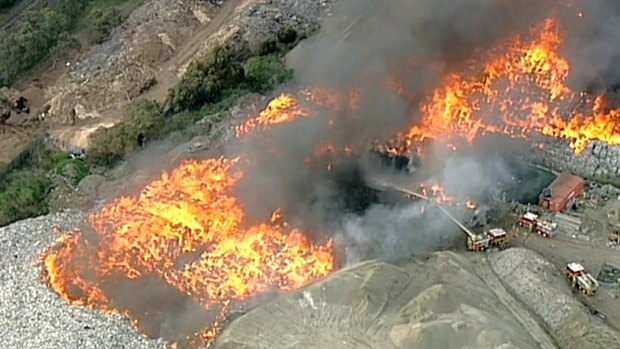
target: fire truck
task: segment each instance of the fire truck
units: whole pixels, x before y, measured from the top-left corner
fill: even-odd
[[[517,221],[518,225],[526,228],[531,231],[535,230],[536,223],[539,218],[539,217],[536,213],[530,212],[525,212],[527,213],[518,216]]]
[[[518,216],[517,221],[517,225],[527,228],[531,232],[535,232],[542,236],[548,238],[552,238],[554,234],[557,229],[557,223],[541,218],[538,214],[531,212],[526,212],[525,214]]]
[[[598,290],[599,284],[597,280],[590,274],[589,274],[581,264],[577,263],[569,263],[566,267],[565,273],[570,282],[572,287],[579,290],[588,296],[592,296]]]
[[[500,247],[504,245],[507,239],[507,234],[505,230],[500,228],[494,228],[480,234],[468,234],[467,239],[467,246],[470,251],[483,251],[491,247]]]

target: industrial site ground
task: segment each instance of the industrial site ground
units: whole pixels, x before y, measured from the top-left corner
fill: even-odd
[[[464,199],[450,205],[405,194],[402,189],[420,193],[423,186],[415,174],[437,169],[395,168],[393,154],[386,151],[387,163],[360,154],[363,169],[374,165],[351,191],[337,191],[360,201],[369,193],[381,198],[363,208],[372,214],[343,212],[349,231],[327,232],[338,260],[334,268],[296,289],[270,284],[260,293],[203,309],[192,287],[170,291],[179,277],[172,272],[149,284],[113,283],[115,293],[103,294],[96,276],[82,280],[76,269],[74,289],[59,288],[67,274],[53,274],[54,262],[70,257],[71,247],[92,245],[98,232],[88,215],[99,214],[118,197],[138,198],[133,209],[138,212],[152,200],[160,205],[187,195],[183,191],[153,199],[154,191],[175,185],[143,188],[180,168],[185,160],[201,162],[235,155],[235,145],[253,155],[253,144],[240,141],[239,132],[284,91],[301,101],[304,95],[294,83],[262,91],[245,90],[197,110],[180,110],[174,117],[206,113],[173,132],[128,151],[112,166],[94,165],[85,172],[72,161],[88,161],[90,136],[99,129],[124,122],[128,106],[151,100],[166,104],[192,63],[201,60],[220,44],[246,42],[257,53],[284,30],[292,28],[304,38],[282,60],[295,67],[307,63],[298,55],[319,50],[311,45],[313,39],[327,37],[342,46],[360,47],[373,24],[372,5],[355,14],[355,0],[321,1],[266,0],[185,1],[153,0],[118,2],[123,18],[101,43],[88,42],[85,32],[75,34],[82,46],[38,63],[6,92],[29,98],[31,114],[13,114],[0,138],[0,168],[3,180],[41,154],[61,154],[50,170],[35,169],[50,179],[45,213],[0,227],[0,348],[167,348],[194,349],[206,347],[227,349],[304,348],[380,349],[439,348],[541,348],[545,349],[620,348],[620,282],[602,274],[620,275],[620,242],[617,237],[620,225],[620,163],[620,145],[594,140],[579,154],[565,138],[538,134],[509,146],[516,162],[555,178],[560,173],[571,173],[585,179],[586,187],[561,214],[538,207],[538,195],[548,184],[535,188],[536,202],[522,203],[495,197],[466,207]],[[506,245],[471,252],[465,232],[437,211],[438,204],[456,214],[458,221],[479,234],[500,227],[508,233]],[[29,12],[54,7],[58,1],[22,0],[0,16],[2,30],[14,29]],[[565,273],[568,263],[578,263],[601,282],[593,296],[573,288]],[[560,223],[550,239],[517,225],[519,216],[531,210]],[[259,205],[281,195],[273,189],[281,178],[268,171],[258,176],[267,189],[245,206]],[[306,71],[305,78],[313,82],[348,70],[347,64]],[[141,272],[110,257],[110,263],[131,279]],[[291,138],[302,143],[310,132],[291,135],[270,134],[276,143]],[[215,335],[200,326],[211,323],[204,318],[218,320]],[[174,263],[196,259],[208,246],[190,256],[182,255]],[[280,170],[286,173],[311,162],[302,160]],[[490,211],[483,224],[474,223],[483,208]],[[430,238],[424,229],[435,224],[441,232]],[[86,232],[85,239],[72,241],[76,231]],[[246,192],[264,185],[261,181],[247,185]],[[328,162],[325,178],[332,179],[332,162]],[[380,100],[371,112],[381,113],[384,101]],[[463,167],[458,174],[463,182],[470,167]],[[229,311],[223,318],[212,314],[221,308]],[[460,150],[448,151],[450,159],[458,159]],[[43,147],[30,151],[35,137]],[[387,234],[396,220],[399,232]],[[253,162],[266,160],[259,150]],[[299,193],[313,186],[302,182]],[[267,225],[278,221],[276,210]],[[165,123],[140,127],[164,128]],[[335,53],[330,62],[342,62]],[[212,180],[206,176],[190,183]],[[35,195],[23,192],[19,199]],[[191,164],[181,173],[191,173]],[[75,261],[90,261],[89,255]],[[123,211],[118,207],[105,212]]]

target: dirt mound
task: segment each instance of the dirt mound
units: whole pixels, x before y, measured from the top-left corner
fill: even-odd
[[[61,78],[56,84],[48,89],[47,93],[51,100],[50,114],[64,122],[68,122],[69,110],[76,108],[78,118],[96,117],[111,107],[110,115],[118,111],[123,102],[138,96],[156,82],[157,67],[172,57],[177,47],[201,27],[217,11],[217,7],[207,2],[197,0],[183,2],[168,0],[154,0],[147,3],[133,12],[123,25],[115,30],[108,41],[95,47],[78,62],[67,62],[70,66],[69,73]]]
[[[535,348],[535,342],[508,309],[503,306],[495,295],[472,270],[472,264],[452,252],[430,254],[427,258],[398,265],[375,261],[365,263],[354,268],[337,272],[330,277],[303,290],[288,294],[256,308],[232,322],[221,334],[216,344],[217,348],[355,348],[365,347],[380,348]]]

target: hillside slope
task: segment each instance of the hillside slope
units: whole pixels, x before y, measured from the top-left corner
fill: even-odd
[[[399,265],[375,261],[367,262],[352,269],[340,271],[332,276],[301,291],[288,294],[255,309],[232,322],[219,337],[215,347],[222,349],[242,348],[246,349],[273,348],[379,348],[383,349],[414,348],[503,348],[537,348],[536,342],[513,315],[475,273],[472,264],[462,257],[450,252],[430,254],[427,258]]]

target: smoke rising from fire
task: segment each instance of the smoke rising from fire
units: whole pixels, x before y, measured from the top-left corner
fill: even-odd
[[[580,91],[600,81],[604,75],[614,78],[610,64],[616,56],[615,37],[620,34],[617,11],[620,6],[608,1],[585,1],[563,2],[476,0],[463,1],[431,0],[377,2],[369,0],[339,2],[331,17],[326,20],[320,33],[303,43],[288,56],[288,64],[295,70],[297,82],[302,86],[320,86],[340,96],[346,96],[354,92],[360,97],[355,108],[342,99],[337,108],[319,112],[317,116],[272,130],[268,134],[246,140],[241,148],[256,159],[254,173],[241,184],[239,193],[249,210],[263,216],[277,208],[284,207],[292,217],[305,224],[309,221],[327,226],[341,219],[342,208],[337,197],[343,193],[324,167],[331,166],[346,173],[359,164],[349,161],[339,161],[340,154],[319,159],[311,166],[303,166],[299,159],[307,159],[311,151],[329,145],[336,149],[352,148],[362,154],[373,140],[384,140],[401,131],[420,116],[419,103],[429,96],[447,74],[460,71],[473,59],[484,56],[487,50],[515,35],[527,35],[530,29],[550,17],[557,18],[566,34],[562,52],[572,65],[568,82],[573,90]],[[487,161],[476,154],[452,158],[447,162],[443,152],[431,152],[424,161],[434,169],[428,175],[428,180],[443,183],[448,191],[462,197],[482,197],[486,187],[511,174],[502,162]],[[339,229],[345,232],[353,226],[357,237],[365,224],[369,234],[378,234],[376,227],[383,223],[372,222],[372,215],[382,220],[381,215],[370,214],[366,217],[353,219],[356,223],[347,222]],[[488,142],[477,151],[486,154],[491,148],[497,157],[502,151],[502,143]],[[430,225],[418,225],[419,234],[435,238],[437,232]],[[494,109],[480,109],[485,119],[501,121]],[[385,250],[372,257],[389,256],[393,251]],[[405,229],[383,229],[383,231],[410,233]],[[515,99],[521,98],[521,91],[514,94]],[[434,161],[444,166],[433,166]]]
[[[620,58],[620,48],[617,44],[620,40],[620,3],[613,0],[598,0],[592,1],[581,0],[572,2],[572,6],[566,7],[561,15],[562,21],[566,28],[567,33],[564,45],[564,53],[572,64],[570,83],[575,90],[584,90],[593,88],[602,89],[617,85],[620,80],[620,70],[617,63]]]
[[[602,33],[612,39],[615,17],[607,15],[593,28],[584,28],[576,9],[576,1],[561,8],[550,6],[561,2],[525,0],[396,0],[385,2],[366,0],[342,0],[319,33],[289,54],[288,63],[297,72],[294,88],[310,86],[309,93],[275,98],[273,118],[258,116],[236,130],[239,138],[224,148],[224,158],[187,162],[146,187],[137,197],[116,200],[90,219],[96,240],[81,232],[63,238],[44,258],[50,286],[71,304],[82,304],[109,311],[114,299],[124,300],[121,309],[139,304],[137,297],[164,308],[164,297],[179,321],[152,321],[161,328],[150,329],[155,335],[175,337],[190,323],[207,326],[197,340],[210,341],[235,307],[270,288],[291,290],[334,271],[333,251],[344,250],[344,264],[372,258],[398,258],[433,248],[460,235],[456,227],[422,201],[397,205],[377,204],[377,193],[364,187],[368,175],[384,174],[381,166],[367,155],[372,147],[382,147],[386,153],[400,153],[385,143],[396,138],[407,146],[438,137],[420,155],[424,166],[415,172],[416,179],[430,184],[424,190],[439,191],[431,185],[440,182],[447,194],[478,201],[490,195],[489,189],[513,173],[503,158],[516,151],[512,144],[503,144],[513,131],[496,126],[506,121],[523,126],[535,125],[528,130],[568,139],[581,137],[582,119],[577,118],[571,133],[560,133],[568,127],[560,122],[548,130],[549,118],[562,116],[555,104],[566,104],[562,97],[575,95],[564,86],[568,64],[556,54],[558,42],[550,17],[558,20],[569,34],[565,50],[573,65],[584,72],[570,71],[573,84],[587,86],[609,69],[615,53],[610,46],[586,69],[589,51],[605,43],[598,39],[580,43]],[[165,284],[163,294],[135,292],[152,286],[138,283],[116,295],[96,277],[106,280],[118,274],[127,279],[151,277]],[[502,134],[502,141],[487,138],[470,148],[471,130]],[[529,33],[533,25],[540,26],[536,45],[513,37]],[[468,69],[477,58],[474,77],[457,74]],[[607,135],[620,144],[620,134],[606,127]],[[598,135],[600,123],[593,122],[587,136]],[[604,9],[583,1],[594,14]],[[499,48],[503,51],[489,57],[487,50]],[[616,120],[601,112],[603,121]],[[579,53],[580,44],[590,49]],[[139,306],[133,313],[145,314]]]
[[[454,227],[438,218],[417,226],[416,232],[405,227],[419,218],[405,212],[419,212],[421,207],[395,208],[393,213],[385,213],[386,207],[371,209],[367,215],[342,222],[341,196],[351,194],[340,189],[341,183],[334,181],[334,172],[341,171],[344,176],[353,176],[358,163],[340,152],[316,159],[308,164],[301,163],[315,150],[329,145],[336,149],[352,148],[359,154],[366,152],[371,141],[388,139],[404,129],[416,118],[418,104],[434,89],[447,72],[461,68],[465,62],[509,35],[523,33],[550,14],[551,9],[535,1],[511,1],[477,0],[467,1],[431,0],[378,2],[366,0],[340,2],[331,17],[326,20],[320,33],[303,43],[288,56],[288,64],[295,70],[296,82],[303,86],[319,86],[338,96],[347,96],[354,92],[360,96],[354,108],[342,98],[336,108],[318,111],[316,116],[297,120],[243,141],[240,149],[236,146],[231,150],[232,154],[243,153],[253,160],[249,175],[239,185],[237,192],[251,214],[263,218],[276,208],[283,208],[294,222],[343,232],[340,238],[349,237],[362,241],[361,232],[386,241],[403,239],[400,249],[410,241],[420,249],[429,248],[445,236],[453,236]],[[467,197],[480,197],[481,189],[493,181],[493,176],[506,176],[506,170],[488,169],[474,156],[457,159],[429,174],[429,180],[446,181],[451,191]],[[387,248],[388,244],[369,253],[364,246],[364,258],[388,257],[398,253]],[[394,77],[404,84],[406,95],[396,93],[388,86]],[[425,159],[427,163],[444,161],[444,154]],[[387,221],[397,222],[390,228],[386,227],[386,215],[401,218]],[[412,240],[406,238],[412,234],[419,236]],[[326,166],[333,166],[332,171],[325,171]]]

